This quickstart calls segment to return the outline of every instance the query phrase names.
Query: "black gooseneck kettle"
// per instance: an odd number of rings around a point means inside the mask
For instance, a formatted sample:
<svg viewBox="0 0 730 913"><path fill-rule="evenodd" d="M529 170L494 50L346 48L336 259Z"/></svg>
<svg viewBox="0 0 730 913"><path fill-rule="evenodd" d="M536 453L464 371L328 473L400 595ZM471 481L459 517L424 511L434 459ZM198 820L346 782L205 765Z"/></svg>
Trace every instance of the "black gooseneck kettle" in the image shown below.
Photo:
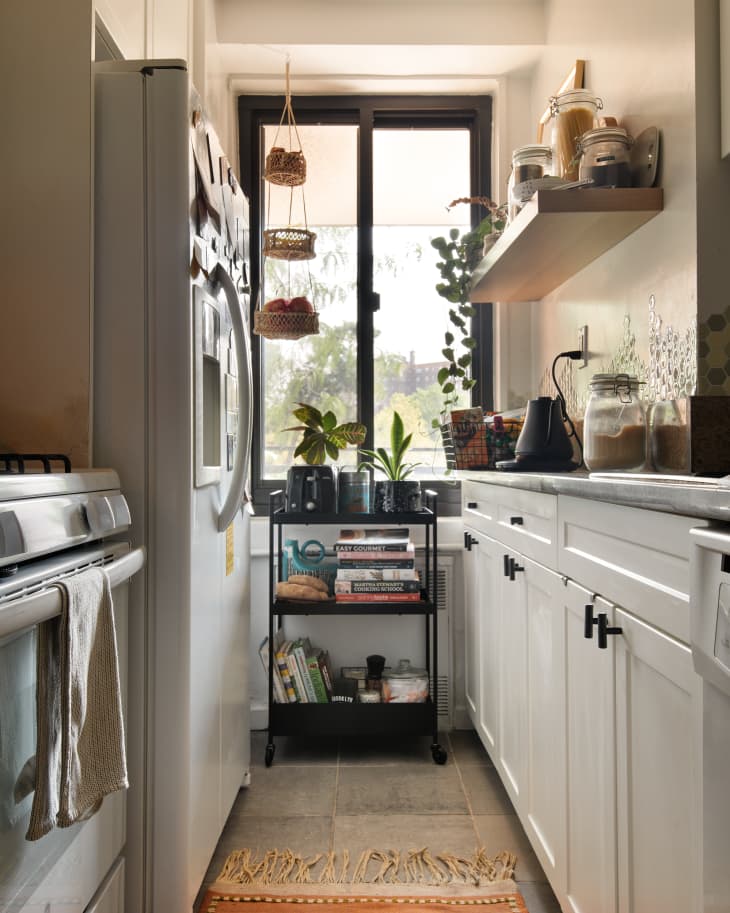
<svg viewBox="0 0 730 913"><path fill-rule="evenodd" d="M567 472L577 470L580 464L573 459L573 447L564 423L562 402L560 398L553 399L547 395L528 400L524 424L515 446L515 459L496 462L496 468L505 471Z"/></svg>

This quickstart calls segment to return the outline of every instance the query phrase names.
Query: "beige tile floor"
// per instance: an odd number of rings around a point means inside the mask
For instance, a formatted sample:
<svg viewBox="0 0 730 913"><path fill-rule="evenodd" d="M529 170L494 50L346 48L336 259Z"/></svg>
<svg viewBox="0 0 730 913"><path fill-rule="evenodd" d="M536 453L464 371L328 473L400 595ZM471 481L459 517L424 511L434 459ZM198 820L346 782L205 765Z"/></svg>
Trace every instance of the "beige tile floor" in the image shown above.
<svg viewBox="0 0 730 913"><path fill-rule="evenodd" d="M250 788L241 790L227 822L201 890L214 881L230 851L247 847L258 850L286 847L306 854L320 849L349 850L351 858L366 848L406 849L418 846L469 855L481 844L493 855L507 849L518 856L515 877L530 913L561 913L557 902L495 770L474 732L443 733L441 744L449 753L444 767L433 764L427 738L381 744L374 740L306 740L277 737L275 761L269 769L263 764L266 732L252 732L252 775Z"/></svg>

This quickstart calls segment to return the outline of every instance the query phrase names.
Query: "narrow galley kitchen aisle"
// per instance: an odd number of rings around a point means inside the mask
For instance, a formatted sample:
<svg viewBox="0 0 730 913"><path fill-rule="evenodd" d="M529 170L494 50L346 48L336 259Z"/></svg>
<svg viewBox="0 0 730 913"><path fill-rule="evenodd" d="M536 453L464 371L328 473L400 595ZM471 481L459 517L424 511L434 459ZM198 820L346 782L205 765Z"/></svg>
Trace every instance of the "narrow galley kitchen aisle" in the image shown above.
<svg viewBox="0 0 730 913"><path fill-rule="evenodd" d="M335 851L339 860L344 849L356 860L364 849L403 850L426 847L435 852L447 851L468 857L483 846L490 857L507 850L518 856L514 877L529 913L560 913L559 906L486 751L473 731L453 731L441 734L441 743L449 752L445 767L433 765L428 738L414 739L410 737L381 746L371 739L309 739L290 737L277 739L276 761L269 769L263 764L267 732L255 731L251 735L252 786L240 791L207 872L197 901L199 905L208 887L215 882L229 854L248 847L260 855L268 849L287 849L309 856L317 852Z"/></svg>

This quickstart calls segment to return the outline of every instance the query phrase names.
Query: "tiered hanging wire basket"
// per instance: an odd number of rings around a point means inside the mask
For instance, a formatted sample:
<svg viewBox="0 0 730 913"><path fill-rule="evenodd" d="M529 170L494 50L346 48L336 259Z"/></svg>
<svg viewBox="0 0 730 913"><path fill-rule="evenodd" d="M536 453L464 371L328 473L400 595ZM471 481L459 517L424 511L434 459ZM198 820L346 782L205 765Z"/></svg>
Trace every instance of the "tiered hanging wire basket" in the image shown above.
<svg viewBox="0 0 730 913"><path fill-rule="evenodd" d="M303 186L306 180L306 161L301 148L301 143L291 102L290 79L290 65L287 59L286 68L286 96L282 114L272 146L265 163L264 178L271 184L289 188L290 194L287 226L264 230L263 256L290 262L311 260L316 256L314 248L316 234L308 229L306 203ZM294 340L319 333L319 317L313 304L313 312L268 311L258 308L254 314L254 333L269 339L283 339ZM294 205L294 191L300 187L304 224L303 228L291 224ZM287 130L289 150L278 144L280 133L283 129ZM270 224L271 194L269 189L267 203L267 223ZM314 289L308 263L307 268L310 291ZM290 270L288 286L291 293ZM294 148L294 139L299 148Z"/></svg>

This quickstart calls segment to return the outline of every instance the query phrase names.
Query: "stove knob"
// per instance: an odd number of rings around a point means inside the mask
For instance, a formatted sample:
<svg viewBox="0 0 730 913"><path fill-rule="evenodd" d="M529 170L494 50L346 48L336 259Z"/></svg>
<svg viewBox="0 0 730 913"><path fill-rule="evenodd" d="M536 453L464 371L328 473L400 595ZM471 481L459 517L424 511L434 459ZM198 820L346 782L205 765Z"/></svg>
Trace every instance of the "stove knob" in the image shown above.
<svg viewBox="0 0 730 913"><path fill-rule="evenodd" d="M316 510L316 503L313 501L309 501L305 503L305 510L309 512Z"/></svg>

